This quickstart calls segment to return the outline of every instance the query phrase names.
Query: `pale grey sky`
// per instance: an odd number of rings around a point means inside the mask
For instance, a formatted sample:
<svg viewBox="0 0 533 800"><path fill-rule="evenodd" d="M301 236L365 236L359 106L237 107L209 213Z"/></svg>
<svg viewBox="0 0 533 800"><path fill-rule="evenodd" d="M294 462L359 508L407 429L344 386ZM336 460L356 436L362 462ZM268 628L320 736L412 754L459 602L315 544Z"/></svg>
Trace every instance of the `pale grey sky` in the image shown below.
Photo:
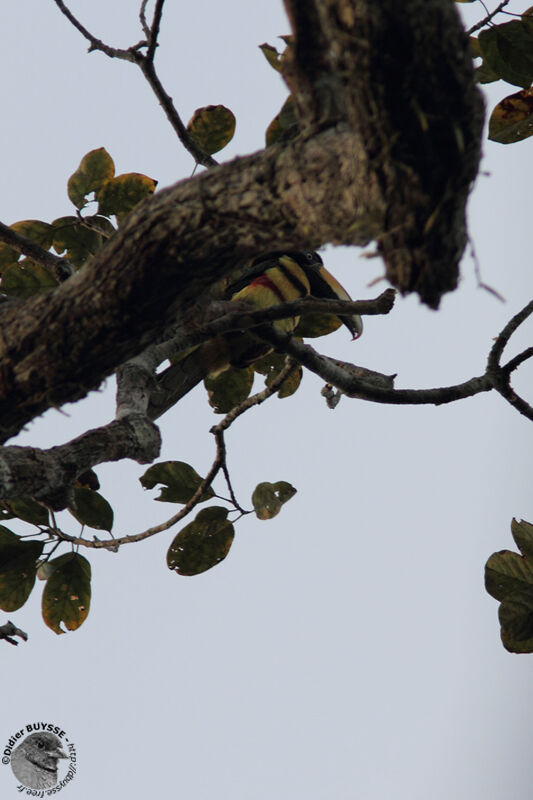
<svg viewBox="0 0 533 800"><path fill-rule="evenodd" d="M483 590L483 565L492 551L513 547L509 526L512 516L533 520L531 425L492 393L442 408L395 408L344 399L334 412L325 407L319 380L307 375L304 388L292 399L271 402L245 416L228 434L230 466L236 490L244 505L259 480L290 480L299 492L272 523L242 519L230 555L219 567L192 579L169 573L164 560L172 532L114 553L88 553L94 570L91 616L79 631L58 637L40 621L40 584L26 606L10 616L31 638L16 648L3 644L1 742L29 722L46 721L62 726L77 746L79 772L65 791L69 798L175 796L192 800L423 800L531 799L531 657L508 655L500 644L496 602ZM105 145L120 172L143 171L164 186L189 175L192 166L135 67L92 53L50 0L8 0L4 4L2 162L1 220L51 219L70 212L65 183L87 150ZM530 298L531 140L508 147L485 142L483 166L470 206L471 229L484 280L508 299L504 305L477 288L470 258L464 260L461 288L444 300L440 313L429 312L415 298L401 299L389 317L366 319L364 336L353 344L343 330L320 342L323 352L398 376L397 387L428 387L455 383L482 372L494 335ZM261 148L266 127L287 94L280 79L268 66L257 46L289 31L281 3L197 0L193 5L167 1L158 58L161 77L186 121L197 106L224 103L237 114L236 138L222 155L229 158ZM209 428L215 420L200 387L161 420L165 457L186 460L205 473L214 454ZM145 468L128 463L98 468L103 493L115 506L117 535L136 532L170 515L171 509L153 501L136 480ZM80 404L40 418L17 442L48 447L113 418L113 387L112 382ZM138 40L138 0L73 2L69 5L100 38L123 48ZM383 268L354 249L327 249L325 262L355 298L373 297L379 289L367 287ZM18 794L9 767L1 766L0 791L5 799ZM531 339L531 325L512 343L512 352ZM477 3L463 10L474 20L483 12ZM497 100L509 89L498 84L488 88ZM516 383L526 390L528 372Z"/></svg>

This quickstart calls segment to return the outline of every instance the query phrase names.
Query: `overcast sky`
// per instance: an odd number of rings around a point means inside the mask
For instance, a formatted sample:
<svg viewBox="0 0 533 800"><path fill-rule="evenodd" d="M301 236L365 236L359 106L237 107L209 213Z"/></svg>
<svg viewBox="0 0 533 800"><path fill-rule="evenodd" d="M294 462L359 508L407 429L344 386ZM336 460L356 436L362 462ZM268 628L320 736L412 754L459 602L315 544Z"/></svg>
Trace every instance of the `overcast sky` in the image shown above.
<svg viewBox="0 0 533 800"><path fill-rule="evenodd" d="M228 433L229 464L237 495L245 506L259 480L289 480L299 491L273 522L242 519L229 557L213 570L191 579L169 572L164 560L173 532L122 549L119 554L88 552L93 568L93 600L89 618L79 631L58 637L40 619L40 583L23 609L8 616L31 636L16 648L3 644L0 741L34 721L57 723L77 746L78 775L64 791L73 800L178 796L187 800L422 800L531 798L531 657L508 654L500 644L496 602L483 590L483 564L493 551L512 547L511 517L533 520L531 424L492 393L440 408L387 407L344 398L336 410L329 410L320 394L321 381L307 374L304 388L291 400L273 400L243 417ZM72 212L65 183L87 151L104 145L116 161L117 172L141 171L165 186L189 175L193 167L135 66L92 53L50 0L8 0L3 4L2 93L0 220L52 219ZM324 353L397 376L397 388L445 386L482 373L492 342L507 320L531 299L531 139L509 147L485 142L482 170L470 203L470 227L484 279L507 299L505 305L477 287L471 258L464 257L460 290L445 298L438 313L428 311L414 298L400 299L390 316L367 318L363 337L353 344L344 329L319 342ZM238 131L223 157L228 159L263 147L265 129L287 95L282 82L256 46L289 31L281 3L196 0L192 5L167 0L157 61L160 76L185 121L199 105L224 103L236 113ZM214 456L209 428L216 420L200 386L162 419L163 457L188 461L205 474ZM115 506L115 535L135 533L170 516L174 508L153 501L137 481L145 468L130 462L98 468L102 492ZM111 419L114 413L113 380L82 403L45 414L16 443L52 446ZM139 40L138 0L72 0L70 7L95 34L114 46L126 47ZM385 284L368 287L383 272L379 260L362 258L358 249L327 248L323 259L355 299L373 297ZM0 767L0 794L6 798L18 795L9 766ZM531 325L512 341L510 354L530 342ZM489 87L492 103L512 90L498 83ZM464 10L474 22L483 12L477 2ZM525 390L532 373L525 369L515 384Z"/></svg>

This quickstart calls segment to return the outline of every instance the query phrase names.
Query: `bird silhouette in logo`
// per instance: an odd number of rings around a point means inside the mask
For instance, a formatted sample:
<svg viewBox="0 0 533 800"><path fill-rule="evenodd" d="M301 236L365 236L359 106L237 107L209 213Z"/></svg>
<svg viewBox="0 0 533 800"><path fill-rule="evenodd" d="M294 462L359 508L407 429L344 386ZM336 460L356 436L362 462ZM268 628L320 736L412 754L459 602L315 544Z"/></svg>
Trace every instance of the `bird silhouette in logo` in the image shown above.
<svg viewBox="0 0 533 800"><path fill-rule="evenodd" d="M61 743L58 737L53 734L45 732L38 732L28 735L23 742L12 752L11 763L12 770L18 780L27 787L33 789L49 789L54 787L58 781L57 767L59 759L68 757L61 748Z"/></svg>

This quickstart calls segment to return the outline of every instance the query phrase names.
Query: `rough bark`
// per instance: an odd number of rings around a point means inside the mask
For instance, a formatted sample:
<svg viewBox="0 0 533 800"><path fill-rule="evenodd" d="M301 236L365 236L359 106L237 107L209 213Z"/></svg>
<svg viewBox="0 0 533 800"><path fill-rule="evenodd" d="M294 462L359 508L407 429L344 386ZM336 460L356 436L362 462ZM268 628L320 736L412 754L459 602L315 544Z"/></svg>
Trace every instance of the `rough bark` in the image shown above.
<svg viewBox="0 0 533 800"><path fill-rule="evenodd" d="M285 0L296 34L292 55L286 59L286 76L297 103L301 133L298 139L221 166L162 191L136 209L122 229L89 264L53 292L23 301L6 302L0 309L2 329L0 340L0 430L3 441L47 408L80 398L121 364L158 339L171 319L186 319L210 285L230 270L237 260L266 250L316 247L325 243L361 244L375 238L390 281L402 291L417 291L430 306L437 306L442 293L456 286L459 260L465 244L464 205L478 165L482 111L466 40L451 0L383 0L379 3L359 0Z"/></svg>

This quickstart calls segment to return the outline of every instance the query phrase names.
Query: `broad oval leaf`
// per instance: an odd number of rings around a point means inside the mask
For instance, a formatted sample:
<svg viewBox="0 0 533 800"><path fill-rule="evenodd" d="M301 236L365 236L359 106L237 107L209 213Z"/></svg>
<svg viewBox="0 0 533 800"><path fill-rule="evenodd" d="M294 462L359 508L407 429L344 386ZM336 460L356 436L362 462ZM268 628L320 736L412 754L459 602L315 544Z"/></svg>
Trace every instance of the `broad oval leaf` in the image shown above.
<svg viewBox="0 0 533 800"><path fill-rule="evenodd" d="M525 590L514 592L503 600L499 609L499 619L501 627L501 636L503 644L508 651L516 653L533 653L533 586Z"/></svg>
<svg viewBox="0 0 533 800"><path fill-rule="evenodd" d="M513 519L511 523L511 529L513 537L517 545L524 556L533 557L533 525L530 523L523 520L519 521Z"/></svg>
<svg viewBox="0 0 533 800"><path fill-rule="evenodd" d="M79 218L72 216L66 216L54 220L52 224L54 228L53 246L58 254L66 253L66 257L77 267L81 267L89 257L99 250L103 242L102 236L95 230L91 230L80 224Z"/></svg>
<svg viewBox="0 0 533 800"><path fill-rule="evenodd" d="M230 368L215 376L208 375L204 380L204 384L207 391L209 404L213 407L214 411L219 414L228 412L233 408L245 400L249 395L252 388L254 377L254 371L253 367L249 367L242 369L234 368Z"/></svg>
<svg viewBox="0 0 533 800"><path fill-rule="evenodd" d="M185 504L191 499L201 484L203 480L190 464L179 461L165 461L151 466L139 480L145 489L153 489L158 483L163 485L159 497L154 498L159 501ZM202 494L200 503L214 496L214 490L209 486Z"/></svg>
<svg viewBox="0 0 533 800"><path fill-rule="evenodd" d="M82 209L86 204L87 195L98 190L103 184L114 176L115 168L113 160L105 148L101 147L88 152L82 159L77 169L69 179L67 189L69 198L78 209Z"/></svg>
<svg viewBox="0 0 533 800"><path fill-rule="evenodd" d="M59 634L65 633L60 624L63 622L67 630L76 630L85 620L89 612L91 596L91 567L87 559L76 553L69 553L48 562L55 568L44 588L42 599L42 615L46 625Z"/></svg>
<svg viewBox="0 0 533 800"><path fill-rule="evenodd" d="M188 131L205 153L211 155L221 150L230 142L234 135L236 124L236 120L232 111L223 105L211 105L197 109L194 113L187 126Z"/></svg>
<svg viewBox="0 0 533 800"><path fill-rule="evenodd" d="M157 185L156 181L141 173L127 173L107 181L96 193L99 214L107 216L115 215L120 223L136 205L154 192Z"/></svg>
<svg viewBox="0 0 533 800"><path fill-rule="evenodd" d="M8 246L7 244L0 242L0 274L3 274L7 267L17 264L20 257L20 253Z"/></svg>
<svg viewBox="0 0 533 800"><path fill-rule="evenodd" d="M58 285L58 280L48 270L38 263L26 258L7 268L4 272L2 278L2 292L9 296L24 298L48 291Z"/></svg>
<svg viewBox="0 0 533 800"><path fill-rule="evenodd" d="M275 483L263 482L257 485L252 495L252 502L257 517L261 520L266 520L271 519L277 515L281 509L282 505L292 498L297 490L290 483L283 481L279 481Z"/></svg>
<svg viewBox="0 0 533 800"><path fill-rule="evenodd" d="M104 497L96 491L87 487L79 487L74 489L74 505L68 509L74 517L82 524L95 529L102 530L111 531L113 524L114 515L112 507Z"/></svg>
<svg viewBox="0 0 533 800"><path fill-rule="evenodd" d="M50 224L39 220L24 220L15 223L10 226L15 232L34 241L42 247L47 250L51 247L53 236L53 229Z"/></svg>
<svg viewBox="0 0 533 800"><path fill-rule="evenodd" d="M533 134L533 88L529 88L508 96L499 102L493 110L489 122L489 139L504 144L512 143L526 139Z"/></svg>
<svg viewBox="0 0 533 800"><path fill-rule="evenodd" d="M533 31L530 25L520 19L498 25L494 25L480 32L478 39L481 51L484 60L492 71L507 82L525 89L529 88L533 80Z"/></svg>
<svg viewBox="0 0 533 800"><path fill-rule="evenodd" d="M36 541L24 541L4 527L0 525L0 607L3 611L10 612L17 610L26 602L34 586L37 568L37 561L42 552L44 543Z"/></svg>
<svg viewBox="0 0 533 800"><path fill-rule="evenodd" d="M259 48L272 68L279 72L281 71L281 55L277 49L273 46L267 43L262 43L264 44L259 45Z"/></svg>
<svg viewBox="0 0 533 800"><path fill-rule="evenodd" d="M501 601L510 594L527 589L533 585L533 561L528 558L508 550L504 550L493 554L487 561L485 569L485 585L487 592L496 599Z"/></svg>
<svg viewBox="0 0 533 800"><path fill-rule="evenodd" d="M200 511L194 520L182 529L175 537L167 553L167 566L181 575L190 576L199 574L219 564L227 555L234 538L234 525L227 519L228 509L215 506Z"/></svg>
<svg viewBox="0 0 533 800"><path fill-rule="evenodd" d="M30 523L41 526L47 526L49 523L49 513L47 508L37 501L30 497L24 496L14 498L9 498L4 501L13 515L18 518Z"/></svg>
<svg viewBox="0 0 533 800"><path fill-rule="evenodd" d="M278 114L273 119L269 125L265 133L265 143L267 147L272 145L279 141L288 141L298 135L299 129L292 95L289 95Z"/></svg>
<svg viewBox="0 0 533 800"><path fill-rule="evenodd" d="M254 362L253 366L255 371L266 376L266 385L271 386L274 381L285 366L285 355L280 353L272 352L262 358ZM300 385L303 373L302 367L296 364L293 370L280 386L277 396L281 399L291 396L296 392Z"/></svg>

